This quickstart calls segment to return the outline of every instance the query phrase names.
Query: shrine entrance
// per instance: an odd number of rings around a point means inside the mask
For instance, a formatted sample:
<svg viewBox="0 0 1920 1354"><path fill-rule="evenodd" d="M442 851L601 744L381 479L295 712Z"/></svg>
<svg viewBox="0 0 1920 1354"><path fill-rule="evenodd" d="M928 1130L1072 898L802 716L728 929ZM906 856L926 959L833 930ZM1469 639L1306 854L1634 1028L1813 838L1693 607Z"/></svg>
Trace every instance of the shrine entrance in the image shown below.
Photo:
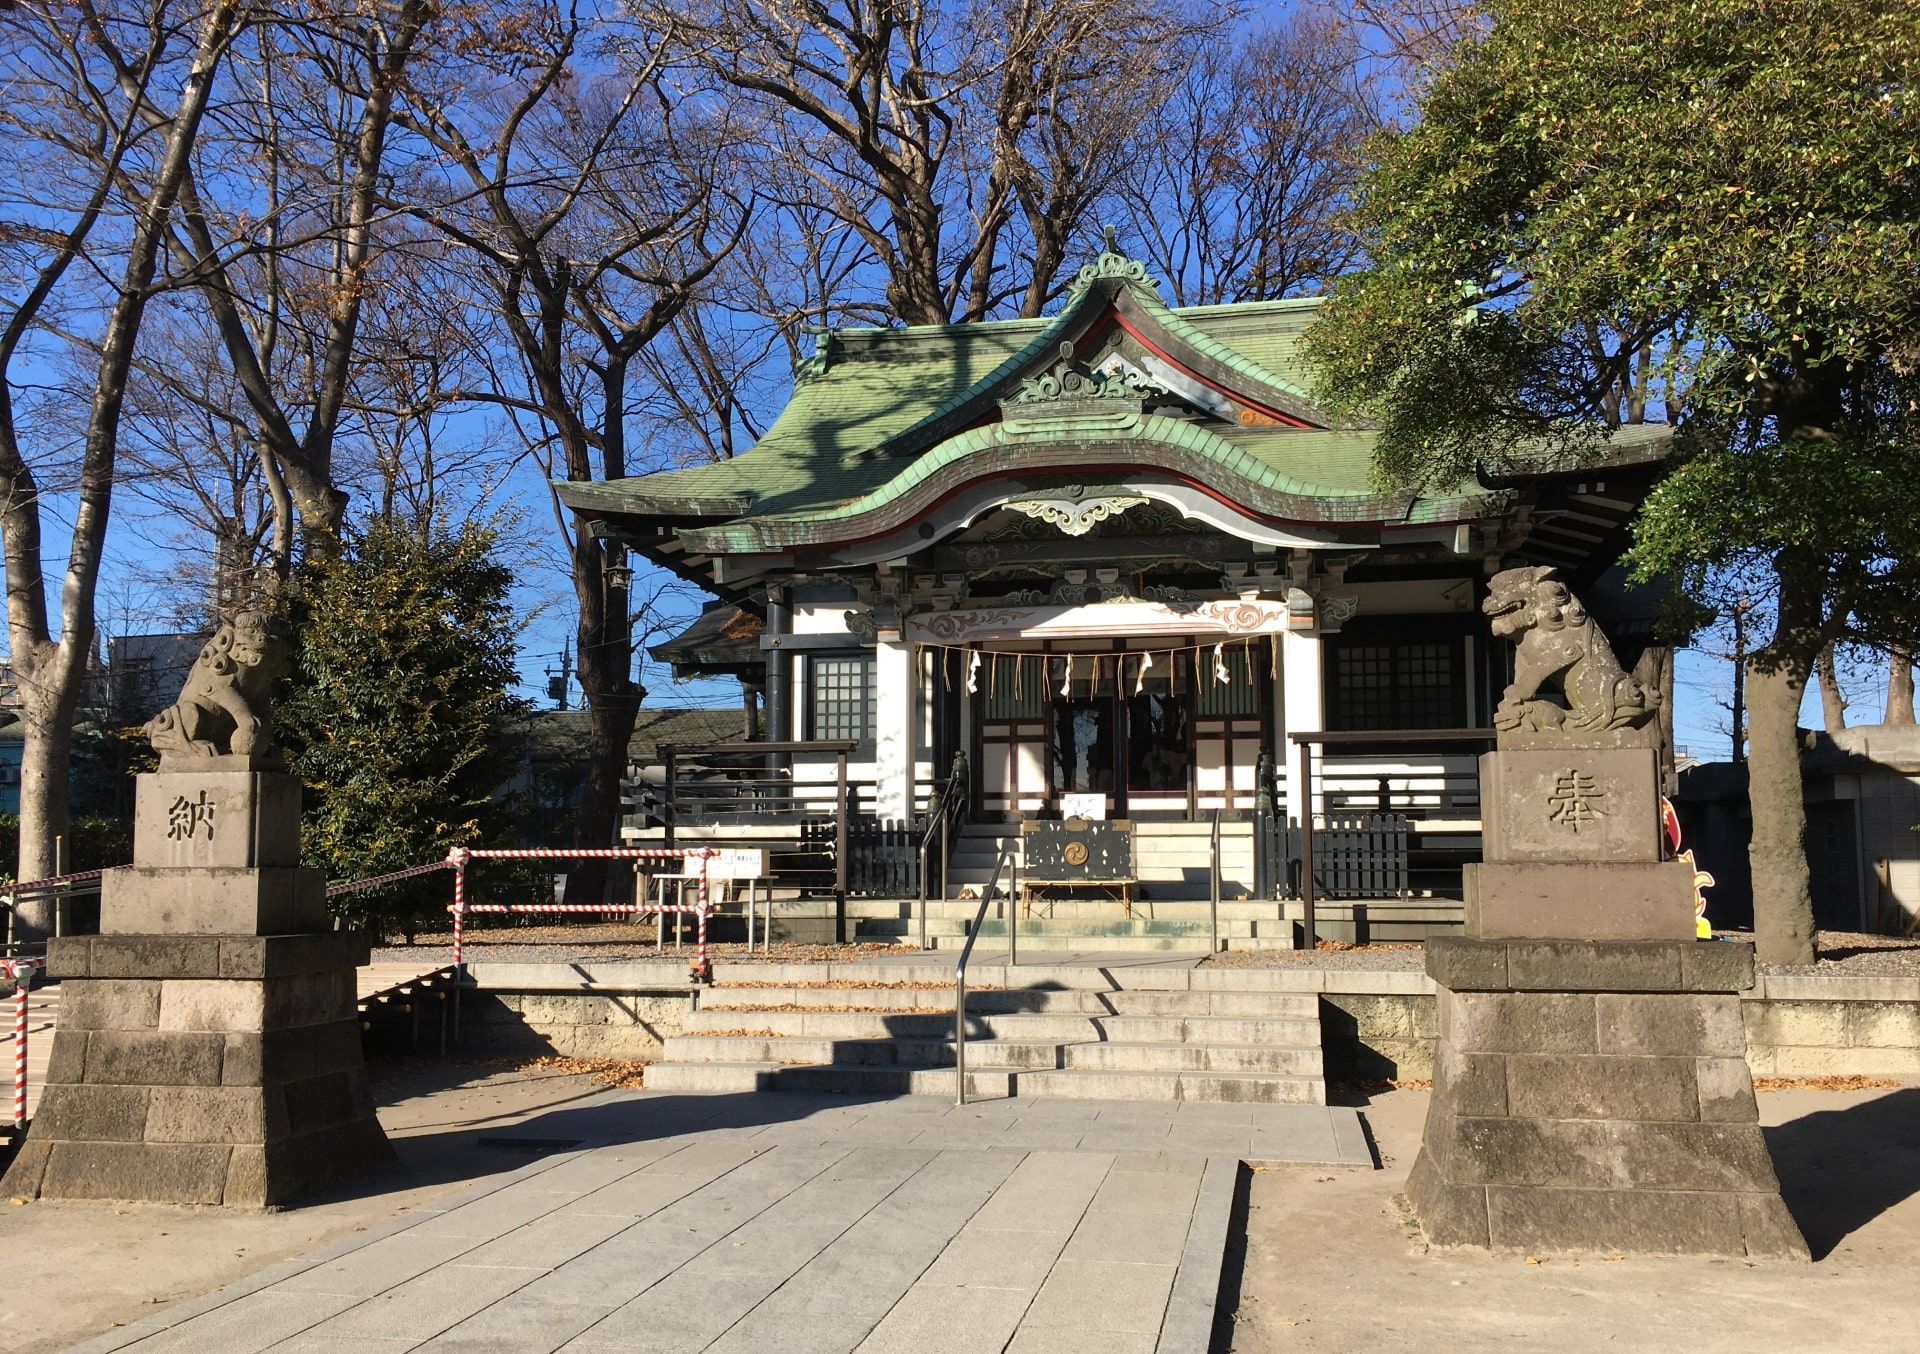
<svg viewBox="0 0 1920 1354"><path fill-rule="evenodd" d="M1060 816L1067 796L1097 796L1104 817L1191 816L1217 808L1251 809L1254 773L1271 707L1248 645L1240 644L1216 658L1212 647L1194 646L1177 651L1113 650L1101 652L988 655L979 672L974 708L975 745L969 755L979 770L980 806L999 817ZM1219 680L1216 663L1228 674Z"/></svg>

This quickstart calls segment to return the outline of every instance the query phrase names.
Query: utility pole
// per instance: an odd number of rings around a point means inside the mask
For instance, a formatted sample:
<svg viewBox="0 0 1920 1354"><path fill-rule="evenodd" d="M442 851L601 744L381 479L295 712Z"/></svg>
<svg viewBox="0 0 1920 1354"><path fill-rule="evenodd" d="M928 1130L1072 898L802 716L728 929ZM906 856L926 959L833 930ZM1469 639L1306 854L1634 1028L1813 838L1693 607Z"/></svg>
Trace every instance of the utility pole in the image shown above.
<svg viewBox="0 0 1920 1354"><path fill-rule="evenodd" d="M563 711L570 709L569 699L570 685L573 674L571 655L571 637L563 643L562 663L558 671L549 665L545 670L548 678L547 694L555 703L555 709Z"/></svg>

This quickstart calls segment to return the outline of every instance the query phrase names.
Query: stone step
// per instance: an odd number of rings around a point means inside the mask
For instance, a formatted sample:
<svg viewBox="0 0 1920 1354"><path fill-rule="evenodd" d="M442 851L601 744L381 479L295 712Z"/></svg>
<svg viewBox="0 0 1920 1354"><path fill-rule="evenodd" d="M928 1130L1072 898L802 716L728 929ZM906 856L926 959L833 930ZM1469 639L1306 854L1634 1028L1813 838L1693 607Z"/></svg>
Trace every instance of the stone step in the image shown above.
<svg viewBox="0 0 1920 1354"><path fill-rule="evenodd" d="M1033 962L1010 966L998 959L976 958L969 972L969 991L1030 989L1095 991L1296 993L1318 991L1322 983L1314 972L1278 967L1114 966ZM714 960L715 986L747 991L743 984L770 987L847 983L850 988L881 984L929 985L951 989L955 964L948 958L928 955L923 962L872 963L775 963Z"/></svg>
<svg viewBox="0 0 1920 1354"><path fill-rule="evenodd" d="M954 1065L953 1040L877 1039L827 1039L796 1037L766 1038L685 1034L669 1037L663 1046L667 1062L775 1062L783 1065L940 1067ZM970 1067L1052 1069L1064 1065L1064 1045L1055 1041L992 1040L968 1041Z"/></svg>
<svg viewBox="0 0 1920 1354"><path fill-rule="evenodd" d="M1099 1041L1270 1044L1300 1047L1319 1047L1319 1020L1236 1016L1091 1016L1064 1014L982 1013L968 1010L969 1037L1069 1043ZM938 1040L951 1036L952 1012L762 1011L723 1008L690 1012L682 1029L689 1035L842 1039Z"/></svg>
<svg viewBox="0 0 1920 1354"><path fill-rule="evenodd" d="M1176 1042L1105 1042L1064 1045L1061 1049L1063 1067L1072 1070L1124 1072L1200 1072L1308 1077L1323 1075L1322 1049L1272 1044L1192 1044Z"/></svg>
<svg viewBox="0 0 1920 1354"><path fill-rule="evenodd" d="M969 1066L988 1069L1249 1074L1314 1078L1322 1074L1321 1049L1272 1045L1194 1045L1179 1043L1069 1043L995 1039L968 1042ZM776 1063L782 1065L944 1067L955 1062L952 1040L842 1040L732 1036L678 1035L665 1041L665 1061L675 1063Z"/></svg>
<svg viewBox="0 0 1920 1354"><path fill-rule="evenodd" d="M1085 1071L1065 1070L1014 1073L1011 1078L1019 1095L1055 1098L1246 1103L1326 1104L1325 1081L1319 1076L1270 1076L1250 1073Z"/></svg>
<svg viewBox="0 0 1920 1354"><path fill-rule="evenodd" d="M1325 1084L1321 1078L1199 1072L1128 1072L1061 1069L1045 1071L974 1070L975 1044L969 1043L968 1097L999 1098L1014 1094L1053 1098L1244 1103L1325 1104ZM790 1065L766 1061L729 1063L654 1063L646 1069L646 1085L651 1090L691 1092L739 1092L779 1090L819 1093L955 1095L957 1077L953 1067Z"/></svg>
<svg viewBox="0 0 1920 1354"><path fill-rule="evenodd" d="M764 1061L732 1063L656 1063L648 1066L645 1075L648 1090L710 1093L723 1092L735 1093L776 1090L816 1093L895 1095L901 1094L955 1096L957 1079L954 1067L934 1068L788 1065ZM1010 1071L976 1070L970 1065L967 1078L969 1099L1002 1099L1012 1094Z"/></svg>
<svg viewBox="0 0 1920 1354"><path fill-rule="evenodd" d="M1318 1016L1318 997L1309 992L1159 991L1108 991L1018 988L968 990L968 1010L974 1013L1001 1012L1102 1015L1241 1016L1311 1020ZM794 1006L817 1010L882 1007L893 1011L952 1012L953 987L934 988L784 987L735 987L715 985L701 1003L701 1011L775 1009Z"/></svg>

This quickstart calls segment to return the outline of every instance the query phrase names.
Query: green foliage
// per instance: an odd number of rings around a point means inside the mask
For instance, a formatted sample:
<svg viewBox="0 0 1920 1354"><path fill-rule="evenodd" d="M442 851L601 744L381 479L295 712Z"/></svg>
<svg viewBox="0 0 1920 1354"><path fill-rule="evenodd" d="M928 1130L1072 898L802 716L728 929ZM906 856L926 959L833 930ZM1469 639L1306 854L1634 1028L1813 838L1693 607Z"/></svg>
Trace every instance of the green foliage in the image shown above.
<svg viewBox="0 0 1920 1354"><path fill-rule="evenodd" d="M73 818L66 836L66 869L75 873L127 865L132 859L132 824L127 820L92 815ZM18 814L0 812L0 871L8 881L16 879L18 866Z"/></svg>
<svg viewBox="0 0 1920 1354"><path fill-rule="evenodd" d="M1915 214L1920 148L1920 9L1906 0L1646 0L1614 6L1559 0L1490 0L1491 30L1464 43L1423 101L1417 125L1376 138L1356 215L1374 266L1342 282L1307 342L1327 406L1380 427L1380 475L1392 484L1452 484L1487 463L1545 450L1592 450L1630 386L1680 412L1696 446L1729 446L1781 440L1779 421L1811 372L1841 393L1852 428L1840 460L1896 442L1876 420L1889 409L1905 411L1920 332L1920 230Z"/></svg>
<svg viewBox="0 0 1920 1354"><path fill-rule="evenodd" d="M494 558L495 533L485 526L393 525L375 519L350 536L337 556L310 561L299 577L292 610L297 636L287 694L275 714L293 766L307 787L303 855L337 882L368 877L440 859L452 845L510 844L517 826L518 802L496 797L517 766L508 732L528 707L513 695L517 628L508 606L511 572ZM444 875L336 899L341 914L355 924L411 932L417 919L443 917L449 894Z"/></svg>
<svg viewBox="0 0 1920 1354"><path fill-rule="evenodd" d="M1322 402L1379 426L1378 477L1392 485L1443 486L1520 460L1601 453L1609 428L1663 405L1684 463L1655 490L1636 527L1635 575L1676 577L1706 601L1716 581L1757 593L1775 628L1748 659L1756 928L1765 960L1800 964L1814 958L1795 719L1816 654L1844 636L1913 645L1920 550L1920 451L1914 435L1920 383L1920 7L1911 0L1486 0L1490 29L1463 42L1423 99L1419 124L1376 139L1357 214L1372 266L1342 283L1306 341Z"/></svg>

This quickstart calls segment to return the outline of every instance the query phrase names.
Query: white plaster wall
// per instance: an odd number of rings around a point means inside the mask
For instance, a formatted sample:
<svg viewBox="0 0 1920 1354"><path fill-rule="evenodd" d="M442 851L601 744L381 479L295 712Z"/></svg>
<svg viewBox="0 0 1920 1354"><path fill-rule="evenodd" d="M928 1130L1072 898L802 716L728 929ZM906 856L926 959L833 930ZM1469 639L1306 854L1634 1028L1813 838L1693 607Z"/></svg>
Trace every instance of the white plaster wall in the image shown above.
<svg viewBox="0 0 1920 1354"><path fill-rule="evenodd" d="M1325 726L1321 638L1316 634L1288 632L1282 636L1282 724L1284 733L1322 730ZM1285 755L1286 814L1297 822L1307 801L1307 787L1300 778L1298 746L1289 739L1283 743Z"/></svg>

